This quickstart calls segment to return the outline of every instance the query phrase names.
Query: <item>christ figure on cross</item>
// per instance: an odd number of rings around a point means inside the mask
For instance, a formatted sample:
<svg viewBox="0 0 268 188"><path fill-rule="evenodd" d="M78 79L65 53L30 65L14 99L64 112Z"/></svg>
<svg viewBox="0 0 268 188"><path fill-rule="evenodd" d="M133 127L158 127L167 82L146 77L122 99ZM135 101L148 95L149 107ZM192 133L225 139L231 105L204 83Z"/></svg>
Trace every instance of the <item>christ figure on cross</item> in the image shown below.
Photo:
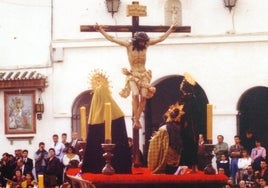
<svg viewBox="0 0 268 188"><path fill-rule="evenodd" d="M176 24L171 25L169 29L162 35L156 38L150 39L145 32L136 32L133 37L131 41L127 41L121 40L110 35L99 25L97 23L95 26L95 30L100 32L106 39L110 41L118 44L122 46L126 47L127 51L128 58L130 66L130 71L126 68L122 69L123 74L126 75L126 82L125 86L120 93L121 96L125 98L129 96L130 92L132 92L132 97L133 119L133 129L141 129L140 117L144 109L146 104L146 100L152 97L156 90L155 88L150 85L152 75L151 74L151 70L146 70L145 65L146 61L146 57L147 47L158 43L164 40L175 30Z"/></svg>

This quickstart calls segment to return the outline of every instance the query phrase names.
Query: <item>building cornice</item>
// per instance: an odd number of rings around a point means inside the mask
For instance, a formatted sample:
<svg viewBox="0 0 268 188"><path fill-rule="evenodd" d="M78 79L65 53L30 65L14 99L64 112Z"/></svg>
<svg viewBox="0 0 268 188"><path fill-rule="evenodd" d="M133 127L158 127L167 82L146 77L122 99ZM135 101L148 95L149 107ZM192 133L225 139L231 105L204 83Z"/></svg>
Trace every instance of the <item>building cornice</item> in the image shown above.
<svg viewBox="0 0 268 188"><path fill-rule="evenodd" d="M268 34L267 32L264 32L260 33L253 33L239 34L231 33L223 35L192 35L188 34L184 35L179 34L175 34L164 41L160 44L158 45L171 45L204 44L213 44L236 43L241 43L264 42L268 42ZM101 47L114 46L118 46L118 45L110 42L105 39L96 38L92 38L90 39L64 39L52 40L51 45L52 48L80 48Z"/></svg>

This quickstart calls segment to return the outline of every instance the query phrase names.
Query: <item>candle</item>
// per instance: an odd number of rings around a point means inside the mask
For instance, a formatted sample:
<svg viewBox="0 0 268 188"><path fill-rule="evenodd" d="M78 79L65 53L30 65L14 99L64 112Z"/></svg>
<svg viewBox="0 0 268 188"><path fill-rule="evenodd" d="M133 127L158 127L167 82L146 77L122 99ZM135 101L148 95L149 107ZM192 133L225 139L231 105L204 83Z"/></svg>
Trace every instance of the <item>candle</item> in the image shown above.
<svg viewBox="0 0 268 188"><path fill-rule="evenodd" d="M105 143L111 143L111 103L105 103L104 113L105 127Z"/></svg>
<svg viewBox="0 0 268 188"><path fill-rule="evenodd" d="M213 105L211 104L207 104L207 140L210 142L212 142L212 126L213 122L212 119L213 109Z"/></svg>
<svg viewBox="0 0 268 188"><path fill-rule="evenodd" d="M44 188L44 175L38 175L38 188Z"/></svg>
<svg viewBox="0 0 268 188"><path fill-rule="evenodd" d="M81 132L81 136L84 141L86 140L86 129L87 131L86 126L87 126L86 119L86 109L83 105L81 108L80 106L80 120Z"/></svg>

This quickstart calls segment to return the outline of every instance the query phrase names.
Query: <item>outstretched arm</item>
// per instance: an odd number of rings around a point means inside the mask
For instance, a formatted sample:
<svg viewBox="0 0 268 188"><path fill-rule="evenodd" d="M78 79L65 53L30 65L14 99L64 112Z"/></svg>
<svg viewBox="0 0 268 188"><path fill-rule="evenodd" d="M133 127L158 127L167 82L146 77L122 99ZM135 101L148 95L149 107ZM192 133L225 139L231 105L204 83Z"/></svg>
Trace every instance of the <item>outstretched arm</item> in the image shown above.
<svg viewBox="0 0 268 188"><path fill-rule="evenodd" d="M164 40L175 30L176 24L172 24L168 30L162 35L156 38L150 39L148 43L149 45L153 45L163 41Z"/></svg>
<svg viewBox="0 0 268 188"><path fill-rule="evenodd" d="M129 43L126 41L120 40L110 35L106 32L105 31L102 27L103 26L101 26L96 23L95 27L94 27L96 31L98 31L108 40L115 43L119 44L119 45L127 47Z"/></svg>

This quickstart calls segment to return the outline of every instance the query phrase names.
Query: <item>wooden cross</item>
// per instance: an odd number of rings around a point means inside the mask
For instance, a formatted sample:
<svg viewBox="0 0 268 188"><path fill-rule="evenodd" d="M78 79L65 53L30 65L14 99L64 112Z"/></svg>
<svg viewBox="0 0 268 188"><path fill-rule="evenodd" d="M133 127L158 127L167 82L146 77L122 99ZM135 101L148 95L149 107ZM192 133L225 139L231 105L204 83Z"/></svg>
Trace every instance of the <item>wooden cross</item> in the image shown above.
<svg viewBox="0 0 268 188"><path fill-rule="evenodd" d="M128 5L127 10L127 16L132 16L132 25L120 25L114 26L106 25L102 26L105 31L108 32L132 32L132 37L134 36L135 32L139 31L148 32L166 32L169 28L171 26L145 26L139 25L139 17L141 16L145 16L147 15L146 10L146 6L143 6L139 5L139 2L135 1L131 4L133 5ZM140 167L142 163L141 164L139 145L139 129L133 129L133 163L134 167ZM80 27L80 31L83 32L96 32L94 25L81 25ZM191 32L191 27L189 26L180 26L175 28L176 29L172 32Z"/></svg>
<svg viewBox="0 0 268 188"><path fill-rule="evenodd" d="M102 26L106 32L132 32L132 36L133 36L135 32L139 31L150 32L165 32L168 30L170 26L145 26L139 25L139 17L142 16L146 16L146 7L144 6L139 5L139 2L134 1L136 2L132 2L132 5L128 5L128 12L127 10L128 15L126 16L132 16L132 25L123 25L111 26L106 25ZM80 27L80 31L83 32L96 32L94 25L81 25ZM178 28L177 26L173 32L191 32L191 27L189 26L179 26Z"/></svg>

